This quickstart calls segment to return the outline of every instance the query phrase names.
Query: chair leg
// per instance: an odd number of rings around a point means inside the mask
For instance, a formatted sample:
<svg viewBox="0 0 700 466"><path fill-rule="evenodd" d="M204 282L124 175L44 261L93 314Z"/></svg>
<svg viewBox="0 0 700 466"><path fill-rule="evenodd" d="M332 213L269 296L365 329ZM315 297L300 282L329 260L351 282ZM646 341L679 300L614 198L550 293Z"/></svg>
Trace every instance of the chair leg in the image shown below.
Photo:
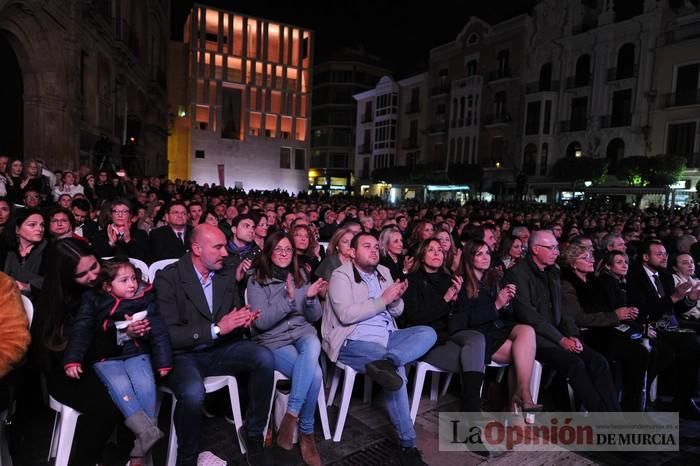
<svg viewBox="0 0 700 466"><path fill-rule="evenodd" d="M416 368L416 375L414 383L414 387L411 401L410 414L412 422L415 424L415 421L420 402L426 374L426 370L424 365L419 363Z"/></svg>
<svg viewBox="0 0 700 466"><path fill-rule="evenodd" d="M438 397L439 385L441 374L440 372L433 372L431 375L431 379L430 400L433 401L437 401Z"/></svg>
<svg viewBox="0 0 700 466"><path fill-rule="evenodd" d="M575 400L575 395L572 387L568 381L567 380L567 385L569 400L571 412L577 412Z"/></svg>
<svg viewBox="0 0 700 466"><path fill-rule="evenodd" d="M339 383L341 369L334 365L332 379L328 397L327 402L327 406L332 406L334 402L335 397Z"/></svg>
<svg viewBox="0 0 700 466"><path fill-rule="evenodd" d="M175 410L177 401L175 397L176 396L172 396L172 403L170 419L170 430L168 438L168 444L166 458L166 465L172 465L176 464L178 447L177 436L175 427L174 422Z"/></svg>
<svg viewBox="0 0 700 466"><path fill-rule="evenodd" d="M542 364L535 360L534 362L531 379L530 388L532 398L534 403L537 404L542 373Z"/></svg>
<svg viewBox="0 0 700 466"><path fill-rule="evenodd" d="M338 443L341 439L348 411L355 379L357 372L352 369L346 366L343 387L342 398L333 441Z"/></svg>
<svg viewBox="0 0 700 466"><path fill-rule="evenodd" d="M440 396L445 396L449 387L450 384L453 377L453 373L448 371L445 382L441 391Z"/></svg>
<svg viewBox="0 0 700 466"><path fill-rule="evenodd" d="M373 382L371 378L365 373L364 376L364 388L363 403L368 404L370 404L372 399L372 394Z"/></svg>
<svg viewBox="0 0 700 466"><path fill-rule="evenodd" d="M56 457L59 442L60 426L61 412L56 412L55 414L54 423L51 440L49 451L48 461L50 462L51 459Z"/></svg>
<svg viewBox="0 0 700 466"><path fill-rule="evenodd" d="M77 420L80 414L76 411L71 409L63 409L61 415L60 430L58 444L58 449L56 457L55 466L68 466Z"/></svg>
<svg viewBox="0 0 700 466"><path fill-rule="evenodd" d="M318 410L321 421L322 428L325 440L329 440L331 438L331 434L327 411L325 394L322 386L319 391L318 398Z"/></svg>
<svg viewBox="0 0 700 466"><path fill-rule="evenodd" d="M239 398L239 394L236 380L232 378L228 381L228 386L230 401L235 427L236 435L238 439L240 449L242 454L246 455L245 443L241 437L240 428L243 426L242 415Z"/></svg>

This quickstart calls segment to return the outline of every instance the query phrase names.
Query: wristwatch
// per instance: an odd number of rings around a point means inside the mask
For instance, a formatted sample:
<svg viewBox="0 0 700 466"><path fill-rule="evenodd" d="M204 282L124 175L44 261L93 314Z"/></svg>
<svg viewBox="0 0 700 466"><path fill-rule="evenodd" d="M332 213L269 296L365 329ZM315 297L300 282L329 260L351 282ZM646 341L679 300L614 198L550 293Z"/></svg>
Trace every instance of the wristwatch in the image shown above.
<svg viewBox="0 0 700 466"><path fill-rule="evenodd" d="M219 326L215 324L213 327L214 334L218 336L220 335L221 331L221 330Z"/></svg>

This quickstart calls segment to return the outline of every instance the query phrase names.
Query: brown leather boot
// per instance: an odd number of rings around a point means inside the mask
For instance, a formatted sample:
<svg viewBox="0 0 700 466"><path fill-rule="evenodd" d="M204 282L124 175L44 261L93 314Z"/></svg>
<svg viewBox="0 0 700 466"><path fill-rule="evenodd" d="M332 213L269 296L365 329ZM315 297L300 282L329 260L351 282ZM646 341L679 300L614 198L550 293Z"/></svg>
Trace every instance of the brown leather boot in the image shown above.
<svg viewBox="0 0 700 466"><path fill-rule="evenodd" d="M298 417L291 414L292 413L286 412L281 422L276 441L278 446L286 450L291 450L293 447L293 443L294 433L296 432L297 428Z"/></svg>
<svg viewBox="0 0 700 466"><path fill-rule="evenodd" d="M319 453L316 446L315 442L314 433L308 434L300 433L299 440L300 438L300 445L301 455L303 460L306 465L311 466L320 466L322 465Z"/></svg>

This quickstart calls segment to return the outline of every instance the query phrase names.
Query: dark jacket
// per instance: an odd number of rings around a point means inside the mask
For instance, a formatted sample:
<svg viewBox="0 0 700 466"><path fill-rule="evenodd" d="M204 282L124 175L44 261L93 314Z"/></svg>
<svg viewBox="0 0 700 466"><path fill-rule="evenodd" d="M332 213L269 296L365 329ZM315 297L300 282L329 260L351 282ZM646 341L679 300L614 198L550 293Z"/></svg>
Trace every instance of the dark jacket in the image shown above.
<svg viewBox="0 0 700 466"><path fill-rule="evenodd" d="M175 232L168 224L164 226L151 231L149 237L151 249L150 252L150 259L154 262L166 259L178 259L189 251L191 238L192 226L187 226L184 233L184 244L180 241Z"/></svg>
<svg viewBox="0 0 700 466"><path fill-rule="evenodd" d="M212 326L233 308L238 308L243 305L235 278L235 269L225 262L223 268L215 272L213 278L213 313L209 308L198 275L195 271L190 252L176 262L159 271L155 278L156 302L167 327L172 347L175 352L202 349L216 345L220 342L241 338L245 331L240 329L215 339L212 335Z"/></svg>
<svg viewBox="0 0 700 466"><path fill-rule="evenodd" d="M536 332L537 346L559 346L559 341L564 337L578 336L579 332L572 318L562 312L560 276L560 270L555 266L551 266L541 272L529 255L507 271L505 277L505 281L516 285L517 290L513 304L516 319L520 322L532 326Z"/></svg>
<svg viewBox="0 0 700 466"><path fill-rule="evenodd" d="M659 276L665 293L664 297L659 297L655 287L649 278L644 269L642 264L638 264L631 269L627 277L628 283L628 305L639 308L639 315L637 319L642 323L659 321L664 314L682 313L692 308L696 304L685 299L673 304L671 297L675 290L674 280L670 272L664 271L659 272Z"/></svg>
<svg viewBox="0 0 700 466"><path fill-rule="evenodd" d="M452 308L451 304L445 302L444 295L452 283L450 275L444 272L428 273L421 267L415 272L407 275L408 287L402 298L404 302L404 312L401 318L401 323L408 327L419 325L429 325L437 332L439 344L448 338L448 329L447 320Z"/></svg>
<svg viewBox="0 0 700 466"><path fill-rule="evenodd" d="M138 259L150 265L149 243L148 236L144 231L132 226L130 231L131 235L131 239L128 243L122 240L118 240L114 246L110 246L106 229L100 230L95 236L92 241L92 245L95 252L98 257L103 257L126 256L130 258Z"/></svg>
<svg viewBox="0 0 700 466"><path fill-rule="evenodd" d="M392 276L395 281L399 279L403 280L406 276L403 271L404 256L402 254L398 257L396 262L388 255L381 255L380 264L388 268Z"/></svg>
<svg viewBox="0 0 700 466"><path fill-rule="evenodd" d="M605 309L601 309L597 306L595 298L595 291L591 282L584 282L568 267L564 267L562 271L561 281L562 299L562 307L565 313L569 315L579 327L612 327L619 324L620 322L616 314Z"/></svg>
<svg viewBox="0 0 700 466"><path fill-rule="evenodd" d="M613 311L618 308L627 306L627 285L626 281L620 279L611 273L604 270L597 276L593 278L593 296L597 305L601 311Z"/></svg>
<svg viewBox="0 0 700 466"><path fill-rule="evenodd" d="M4 260L3 271L8 275L14 279L31 285L31 290L26 292L21 293L31 298L37 296L43 286L43 272L46 265L44 258L46 254L48 242L45 240L40 241L22 261L16 249L9 249Z"/></svg>
<svg viewBox="0 0 700 466"><path fill-rule="evenodd" d="M88 290L83 294L82 301L68 339L68 345L64 354L64 366L82 364L87 361L92 363L106 359L124 359L141 354L151 354L153 367L157 369L172 368L172 353L168 336L164 323L157 311L155 304L155 294L150 284L138 291L134 298L127 299L117 298L105 292L97 290ZM129 339L120 346L117 342L117 333L115 322L126 320L125 315L131 315L147 309L151 331L148 339Z"/></svg>

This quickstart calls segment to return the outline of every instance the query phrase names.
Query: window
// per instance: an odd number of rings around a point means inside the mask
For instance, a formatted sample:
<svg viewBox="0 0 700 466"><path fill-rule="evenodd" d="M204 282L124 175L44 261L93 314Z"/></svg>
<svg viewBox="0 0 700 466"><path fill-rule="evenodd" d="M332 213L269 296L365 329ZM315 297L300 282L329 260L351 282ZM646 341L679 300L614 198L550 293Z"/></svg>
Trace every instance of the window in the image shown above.
<svg viewBox="0 0 700 466"><path fill-rule="evenodd" d="M375 113L377 117L378 116L397 113L398 97L396 93L390 93L381 95L376 98L376 109Z"/></svg>
<svg viewBox="0 0 700 466"><path fill-rule="evenodd" d="M494 114L497 116L504 116L506 109L506 91L500 91L495 94L494 99Z"/></svg>
<svg viewBox="0 0 700 466"><path fill-rule="evenodd" d="M303 170L306 168L305 157L305 150L303 149L295 149L295 155L294 168L297 170Z"/></svg>
<svg viewBox="0 0 700 466"><path fill-rule="evenodd" d="M616 79L622 79L634 76L635 52L634 44L628 43L621 47L618 53L616 69L615 75Z"/></svg>
<svg viewBox="0 0 700 466"><path fill-rule="evenodd" d="M467 76L473 76L477 74L477 64L478 64L477 60L470 60L467 64Z"/></svg>
<svg viewBox="0 0 700 466"><path fill-rule="evenodd" d="M280 168L283 169L290 169L291 167L291 149L286 147L282 147L281 149L280 147Z"/></svg>
<svg viewBox="0 0 700 466"><path fill-rule="evenodd" d="M627 89L614 92L612 100L612 111L610 125L612 127L630 126L631 122L632 89Z"/></svg>
<svg viewBox="0 0 700 466"><path fill-rule="evenodd" d="M542 146L540 157L540 176L546 176L547 172L548 158L548 144L544 143Z"/></svg>
<svg viewBox="0 0 700 466"><path fill-rule="evenodd" d="M497 56L498 66L498 72L497 77L499 78L506 77L510 76L509 63L509 57L510 53L508 49L504 49L499 52Z"/></svg>
<svg viewBox="0 0 700 466"><path fill-rule="evenodd" d="M569 144L566 151L566 157L569 158L577 158L582 156L582 151L581 144L576 141Z"/></svg>
<svg viewBox="0 0 700 466"><path fill-rule="evenodd" d="M203 150L195 150L195 158L200 159L204 159L205 157L205 151Z"/></svg>
<svg viewBox="0 0 700 466"><path fill-rule="evenodd" d="M550 134L551 119L552 107L552 100L546 100L545 103L544 117L543 128L543 134Z"/></svg>
<svg viewBox="0 0 700 466"><path fill-rule="evenodd" d="M553 89L551 89L552 79L552 63L546 63L541 67L540 72L539 78L538 89L540 92L545 91L549 91Z"/></svg>
<svg viewBox="0 0 700 466"><path fill-rule="evenodd" d="M363 179L365 179L369 178L369 157L364 157L362 163L362 169L360 177Z"/></svg>
<svg viewBox="0 0 700 466"><path fill-rule="evenodd" d="M587 97L580 97L572 99L571 108L571 118L570 127L571 131L576 131L585 130L587 126Z"/></svg>
<svg viewBox="0 0 700 466"><path fill-rule="evenodd" d="M679 67L677 69L675 87L675 105L690 105L700 103L700 84L699 80L700 76L700 64L696 63Z"/></svg>
<svg viewBox="0 0 700 466"><path fill-rule="evenodd" d="M528 102L527 108L525 134L528 135L539 134L541 102L537 101L535 102Z"/></svg>
<svg viewBox="0 0 700 466"><path fill-rule="evenodd" d="M374 148L377 149L392 148L395 146L396 132L396 120L385 120L376 123L375 128L375 133Z"/></svg>
<svg viewBox="0 0 700 466"><path fill-rule="evenodd" d="M670 154L687 156L691 155L694 151L697 122L686 122L688 123L673 124L669 124L667 134L666 152Z"/></svg>
<svg viewBox="0 0 700 466"><path fill-rule="evenodd" d="M591 62L590 55L584 54L577 59L575 70L575 77L574 82L576 87L586 86L590 84L591 66Z"/></svg>
<svg viewBox="0 0 700 466"><path fill-rule="evenodd" d="M537 148L535 144L528 144L524 149L522 169L525 174L529 176L534 176L536 173L536 156Z"/></svg>
<svg viewBox="0 0 700 466"><path fill-rule="evenodd" d="M625 145L624 141L620 138L615 138L608 144L606 152L606 158L611 164L616 162L620 160L624 157Z"/></svg>

